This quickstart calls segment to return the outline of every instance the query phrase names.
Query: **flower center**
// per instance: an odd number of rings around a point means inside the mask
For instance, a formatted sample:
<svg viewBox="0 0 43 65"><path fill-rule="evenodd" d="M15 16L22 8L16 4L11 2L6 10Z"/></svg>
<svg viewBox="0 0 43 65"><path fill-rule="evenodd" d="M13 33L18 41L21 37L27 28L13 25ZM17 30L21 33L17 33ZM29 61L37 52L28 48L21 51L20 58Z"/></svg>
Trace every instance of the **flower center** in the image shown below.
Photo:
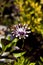
<svg viewBox="0 0 43 65"><path fill-rule="evenodd" d="M18 28L17 30L18 34L23 35L25 34L25 32L24 28Z"/></svg>

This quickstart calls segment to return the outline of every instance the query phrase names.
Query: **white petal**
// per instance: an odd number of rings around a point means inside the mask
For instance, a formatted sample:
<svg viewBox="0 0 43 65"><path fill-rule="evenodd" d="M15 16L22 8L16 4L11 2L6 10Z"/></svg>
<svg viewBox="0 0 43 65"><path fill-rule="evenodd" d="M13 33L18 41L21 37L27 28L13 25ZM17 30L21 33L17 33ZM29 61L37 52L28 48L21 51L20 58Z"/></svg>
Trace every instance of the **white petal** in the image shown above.
<svg viewBox="0 0 43 65"><path fill-rule="evenodd" d="M30 29L30 27L27 28Z"/></svg>
<svg viewBox="0 0 43 65"><path fill-rule="evenodd" d="M28 37L28 35L25 36Z"/></svg>
<svg viewBox="0 0 43 65"><path fill-rule="evenodd" d="M15 36L18 37L18 35Z"/></svg>
<svg viewBox="0 0 43 65"><path fill-rule="evenodd" d="M27 31L27 33L31 33L31 31Z"/></svg>
<svg viewBox="0 0 43 65"><path fill-rule="evenodd" d="M18 38L21 39L21 37Z"/></svg>

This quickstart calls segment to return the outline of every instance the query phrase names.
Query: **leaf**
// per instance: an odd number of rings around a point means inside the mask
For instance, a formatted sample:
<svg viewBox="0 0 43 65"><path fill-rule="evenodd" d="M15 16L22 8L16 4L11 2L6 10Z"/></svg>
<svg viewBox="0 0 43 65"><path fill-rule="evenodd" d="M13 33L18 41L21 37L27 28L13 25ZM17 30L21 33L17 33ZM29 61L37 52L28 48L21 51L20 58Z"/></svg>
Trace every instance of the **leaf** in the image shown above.
<svg viewBox="0 0 43 65"><path fill-rule="evenodd" d="M2 44L0 42L0 48L2 48Z"/></svg>
<svg viewBox="0 0 43 65"><path fill-rule="evenodd" d="M35 65L37 63L31 63L28 65Z"/></svg>
<svg viewBox="0 0 43 65"><path fill-rule="evenodd" d="M39 65L43 65L43 63L42 63L39 61L38 60Z"/></svg>
<svg viewBox="0 0 43 65"><path fill-rule="evenodd" d="M40 59L43 63L43 58L41 57L40 58Z"/></svg>
<svg viewBox="0 0 43 65"><path fill-rule="evenodd" d="M14 40L7 45L6 46L4 50L5 51L7 51L5 50L13 45L17 45L16 44L18 40L16 37Z"/></svg>
<svg viewBox="0 0 43 65"><path fill-rule="evenodd" d="M16 43L19 40L16 38L12 41L13 44L14 42ZM15 45L16 45L16 44Z"/></svg>
<svg viewBox="0 0 43 65"><path fill-rule="evenodd" d="M27 52L23 52L19 53L14 53L14 55L13 53L14 57L18 58L16 57L20 57L26 53Z"/></svg>
<svg viewBox="0 0 43 65"><path fill-rule="evenodd" d="M4 52L0 55L3 56L8 56L10 52Z"/></svg>

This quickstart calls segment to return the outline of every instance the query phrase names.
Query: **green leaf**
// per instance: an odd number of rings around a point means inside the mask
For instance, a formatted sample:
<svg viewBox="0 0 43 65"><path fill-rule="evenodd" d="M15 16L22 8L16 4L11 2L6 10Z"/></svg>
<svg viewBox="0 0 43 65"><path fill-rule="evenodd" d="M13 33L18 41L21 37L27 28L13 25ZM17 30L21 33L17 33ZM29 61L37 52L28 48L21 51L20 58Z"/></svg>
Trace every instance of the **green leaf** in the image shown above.
<svg viewBox="0 0 43 65"><path fill-rule="evenodd" d="M17 43L18 39L16 38L11 42L14 43L14 42Z"/></svg>
<svg viewBox="0 0 43 65"><path fill-rule="evenodd" d="M6 46L4 50L5 51L7 51L5 50L13 45L15 46L18 40L16 37L14 40L7 45Z"/></svg>
<svg viewBox="0 0 43 65"><path fill-rule="evenodd" d="M16 57L20 57L26 53L27 52L23 52L19 53L14 53L14 55L13 53L14 57L18 58Z"/></svg>
<svg viewBox="0 0 43 65"><path fill-rule="evenodd" d="M43 58L41 57L40 58L40 59L43 63Z"/></svg>
<svg viewBox="0 0 43 65"><path fill-rule="evenodd" d="M7 36L6 39L9 40L10 40L10 36Z"/></svg>
<svg viewBox="0 0 43 65"><path fill-rule="evenodd" d="M43 63L42 63L39 61L38 60L39 65L43 65Z"/></svg>
<svg viewBox="0 0 43 65"><path fill-rule="evenodd" d="M37 63L31 63L28 65L35 65Z"/></svg>

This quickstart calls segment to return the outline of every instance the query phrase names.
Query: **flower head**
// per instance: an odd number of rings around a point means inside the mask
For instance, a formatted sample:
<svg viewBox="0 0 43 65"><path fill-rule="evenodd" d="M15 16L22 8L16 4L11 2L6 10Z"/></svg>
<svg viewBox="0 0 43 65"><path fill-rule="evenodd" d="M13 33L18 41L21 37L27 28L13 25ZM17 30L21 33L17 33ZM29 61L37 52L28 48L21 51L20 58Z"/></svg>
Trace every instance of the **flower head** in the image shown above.
<svg viewBox="0 0 43 65"><path fill-rule="evenodd" d="M13 36L18 37L20 38L18 39L24 38L24 40L27 36L28 38L28 33L31 33L30 28L28 30L28 25L17 24L19 25L14 25L14 30L12 31L13 35Z"/></svg>

